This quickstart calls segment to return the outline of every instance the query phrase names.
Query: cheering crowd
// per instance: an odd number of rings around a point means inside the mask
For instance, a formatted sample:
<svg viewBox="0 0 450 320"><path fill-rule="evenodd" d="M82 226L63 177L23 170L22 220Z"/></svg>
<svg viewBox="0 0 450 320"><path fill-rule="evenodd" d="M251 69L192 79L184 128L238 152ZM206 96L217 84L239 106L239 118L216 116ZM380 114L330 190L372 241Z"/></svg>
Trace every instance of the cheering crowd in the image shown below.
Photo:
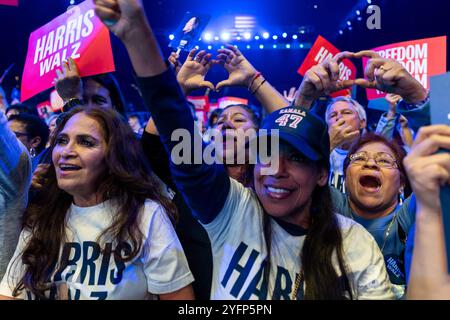
<svg viewBox="0 0 450 320"><path fill-rule="evenodd" d="M31 109L19 104L8 106L0 113L0 299L260 299L450 299L450 279L448 275L439 188L450 184L450 152L435 153L440 149L450 150L450 126L429 124L429 92L398 62L383 58L373 51L343 52L311 68L294 94L280 94L235 46L229 45L217 52L191 50L184 64L176 53L164 59L140 0L95 0L96 14L123 43L131 60L140 94L151 116L142 128L136 115L125 118L123 97L113 77L107 74L80 79L77 63L70 58L56 73L55 87L64 102L63 113L49 119L47 124ZM185 97L201 87L216 90L230 86L245 87L259 101L262 111L243 104L230 105L211 114L206 132L199 128L195 110ZM370 132L365 108L349 96L331 99L322 118L316 111L315 103L319 98L355 86L386 91L389 110L380 119L374 132ZM363 79L339 81L339 64L345 59L358 59L369 58ZM216 85L204 79L213 66L224 67L229 77ZM427 125L410 122L414 114L422 118ZM204 156L212 151L214 161L207 161ZM259 145L254 156L251 145Z"/></svg>

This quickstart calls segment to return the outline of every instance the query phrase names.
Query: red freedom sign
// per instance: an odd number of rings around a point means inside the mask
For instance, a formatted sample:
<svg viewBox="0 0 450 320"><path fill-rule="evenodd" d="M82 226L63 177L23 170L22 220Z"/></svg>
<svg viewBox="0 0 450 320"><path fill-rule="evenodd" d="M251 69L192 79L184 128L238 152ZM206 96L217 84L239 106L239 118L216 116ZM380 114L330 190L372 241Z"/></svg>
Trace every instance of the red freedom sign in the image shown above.
<svg viewBox="0 0 450 320"><path fill-rule="evenodd" d="M55 76L55 70L61 67L62 62L71 57L76 60L82 77L115 71L114 62L110 40L109 31L95 14L93 0L88 0L74 7L39 29L33 32L30 36L27 56L22 79L22 90L21 101L24 101L41 92L52 87Z"/></svg>
<svg viewBox="0 0 450 320"><path fill-rule="evenodd" d="M338 49L323 37L319 35L317 39L300 67L297 72L301 75L304 76L307 71L312 67L322 62L328 58L333 57L341 51ZM355 80L357 71L355 66L350 60L346 59L341 62L339 66L340 72L339 76L340 80ZM334 97L341 96L350 94L348 90L343 90L330 95Z"/></svg>
<svg viewBox="0 0 450 320"><path fill-rule="evenodd" d="M18 1L20 0L0 0L0 5L18 6L19 5Z"/></svg>
<svg viewBox="0 0 450 320"><path fill-rule="evenodd" d="M396 60L400 63L428 90L429 86L430 76L441 74L446 72L446 35L440 37L428 38L391 44L372 49L384 58ZM375 89L366 89L368 100L371 100L384 97L386 94ZM369 58L363 58L363 67L365 67Z"/></svg>

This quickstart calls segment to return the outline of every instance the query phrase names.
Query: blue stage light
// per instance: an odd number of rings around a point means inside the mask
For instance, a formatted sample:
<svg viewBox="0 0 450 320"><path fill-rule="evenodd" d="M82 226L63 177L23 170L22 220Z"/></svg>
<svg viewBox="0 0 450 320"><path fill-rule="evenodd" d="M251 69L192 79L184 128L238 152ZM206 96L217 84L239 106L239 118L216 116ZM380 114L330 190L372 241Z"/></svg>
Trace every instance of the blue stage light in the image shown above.
<svg viewBox="0 0 450 320"><path fill-rule="evenodd" d="M213 37L211 33L207 32L208 33L204 33L203 37L205 41L211 41Z"/></svg>
<svg viewBox="0 0 450 320"><path fill-rule="evenodd" d="M221 35L222 40L227 41L230 39L230 34L227 32L223 32Z"/></svg>

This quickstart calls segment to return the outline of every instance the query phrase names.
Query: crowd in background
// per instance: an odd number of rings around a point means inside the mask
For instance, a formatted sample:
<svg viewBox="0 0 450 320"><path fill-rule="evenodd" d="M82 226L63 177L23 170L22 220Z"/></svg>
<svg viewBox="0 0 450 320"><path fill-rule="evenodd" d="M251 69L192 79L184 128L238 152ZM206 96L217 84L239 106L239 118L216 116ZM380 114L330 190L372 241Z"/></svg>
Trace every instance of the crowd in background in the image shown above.
<svg viewBox="0 0 450 320"><path fill-rule="evenodd" d="M0 298L39 299L291 299L450 299L450 280L447 270L439 191L450 184L450 153L437 150L450 150L450 126L430 124L430 93L398 62L383 58L373 51L343 52L311 68L299 86L282 94L269 83L270 75L260 73L235 46L229 45L215 53L192 49L183 63L176 52L164 58L139 0L115 1L96 0L96 13L125 46L133 65L139 92L150 114L125 113L125 100L112 74L81 78L76 62L70 58L56 73L55 88L64 103L63 109L45 121L39 118L36 107L18 103L10 104L0 90L0 238ZM229 86L245 87L258 101L260 106L234 104L210 111L206 124L196 116L195 107L185 98L198 89L218 90ZM376 124L368 123L365 107L349 96L329 98L331 94L354 86L384 90L389 107ZM260 153L255 164L251 162L248 152L252 139L275 138L272 130L277 130L279 153L269 150L277 164L276 172L264 173L270 164L262 162ZM339 64L345 59L358 59L369 58L363 79L339 81ZM194 160L216 144L217 132L224 140L213 163ZM210 68L225 68L228 77L216 85L205 79ZM179 143L174 137L180 128L189 134L189 148L180 152ZM408 121L412 114L423 119L420 127ZM324 114L318 100L328 96ZM245 135L252 130L257 132L256 138ZM179 154L183 161L174 160L174 154Z"/></svg>

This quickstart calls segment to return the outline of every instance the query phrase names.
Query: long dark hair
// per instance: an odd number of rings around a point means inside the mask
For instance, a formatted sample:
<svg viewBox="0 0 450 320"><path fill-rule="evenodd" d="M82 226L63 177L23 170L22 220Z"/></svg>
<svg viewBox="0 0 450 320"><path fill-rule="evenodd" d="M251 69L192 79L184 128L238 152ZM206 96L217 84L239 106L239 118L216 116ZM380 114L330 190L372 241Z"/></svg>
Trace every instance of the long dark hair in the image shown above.
<svg viewBox="0 0 450 320"><path fill-rule="evenodd" d="M330 190L328 184L322 187L318 185L313 192L312 197L310 226L307 233L299 259L301 262L305 288L305 292L304 299L311 300L335 300L352 299L353 297L349 280L347 275L345 261L343 257L343 239L337 216L332 209L333 208ZM270 217L266 212L263 221L263 227L267 253L267 259L264 272L264 281L268 283L270 269L271 241L271 236ZM336 254L341 276L339 277L333 265L333 255ZM329 163L327 159L317 164L317 168L326 168L328 172Z"/></svg>
<svg viewBox="0 0 450 320"><path fill-rule="evenodd" d="M57 127L51 141L51 151L55 147L58 135L64 128L68 120L76 114L83 112L89 117L97 121L104 131L106 144L105 159L107 169L99 188L99 193L104 200L111 199L118 205L118 211L114 212L112 224L99 236L98 242L102 239L112 239L118 243L129 242L132 248L131 253L122 260L130 261L140 253L144 239L139 227L141 209L148 198L160 204L174 222L176 215L176 209L162 194L159 186L153 177L150 168L143 158L140 144L129 126L115 110L98 107L87 108L83 107L76 107L64 115ZM40 298L45 298L44 292L50 288L48 282L55 269L62 266L57 266L60 249L66 238L66 218L67 212L73 201L73 197L58 187L54 165L52 164L43 180L45 185L26 210L24 224L30 235L21 257L23 263L25 267L25 274L19 282L13 292L14 297L19 295L25 288Z"/></svg>
<svg viewBox="0 0 450 320"><path fill-rule="evenodd" d="M346 270L345 261L343 257L343 239L337 215L333 211L330 189L328 185L322 187L317 186L312 195L311 222L303 247L301 257L306 287L305 294L305 299L311 299L315 300L319 299L336 300L347 299L345 293L349 293L349 299L353 298L352 292ZM338 276L332 262L334 252L336 252L338 262L341 276Z"/></svg>

